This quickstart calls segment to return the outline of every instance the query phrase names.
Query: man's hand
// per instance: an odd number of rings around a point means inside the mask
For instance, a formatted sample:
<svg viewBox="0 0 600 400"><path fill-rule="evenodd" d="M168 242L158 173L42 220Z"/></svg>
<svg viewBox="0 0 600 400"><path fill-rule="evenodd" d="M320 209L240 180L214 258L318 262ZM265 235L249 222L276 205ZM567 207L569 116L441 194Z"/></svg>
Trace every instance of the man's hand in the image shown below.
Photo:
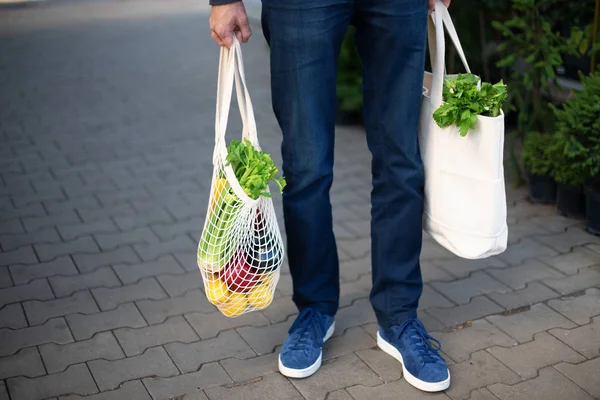
<svg viewBox="0 0 600 400"><path fill-rule="evenodd" d="M428 2L429 12L433 12L435 8L435 6L436 0L428 0ZM445 6L448 7L450 6L451 0L442 0Z"/></svg>
<svg viewBox="0 0 600 400"><path fill-rule="evenodd" d="M245 8L241 0L234 3L222 5L212 6L211 12L209 20L211 32L211 37L221 46L225 46L229 49L233 43L233 35L235 34L240 42L245 43L250 39L251 33Z"/></svg>

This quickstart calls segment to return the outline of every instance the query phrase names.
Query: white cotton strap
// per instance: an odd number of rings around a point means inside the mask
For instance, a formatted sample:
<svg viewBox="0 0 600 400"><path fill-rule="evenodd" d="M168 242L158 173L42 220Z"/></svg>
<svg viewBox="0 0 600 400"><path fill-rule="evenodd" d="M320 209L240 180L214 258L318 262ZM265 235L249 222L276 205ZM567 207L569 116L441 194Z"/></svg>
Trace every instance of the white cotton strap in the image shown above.
<svg viewBox="0 0 600 400"><path fill-rule="evenodd" d="M444 27L446 27L447 31L467 72L471 72L455 28L449 13L446 7L441 0L437 0L435 6L435 10L432 14L433 22L433 28L430 23L428 30L429 34L430 52L434 53L432 64L433 75L431 95L432 107L434 111L442 104L443 84L445 73L445 42Z"/></svg>

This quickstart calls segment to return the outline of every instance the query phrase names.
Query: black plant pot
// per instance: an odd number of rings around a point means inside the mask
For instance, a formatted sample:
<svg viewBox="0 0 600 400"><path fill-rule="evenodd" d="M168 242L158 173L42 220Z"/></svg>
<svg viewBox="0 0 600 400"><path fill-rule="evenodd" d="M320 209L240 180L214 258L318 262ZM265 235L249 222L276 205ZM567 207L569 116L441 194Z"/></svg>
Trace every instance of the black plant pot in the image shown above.
<svg viewBox="0 0 600 400"><path fill-rule="evenodd" d="M363 115L361 110L351 112L345 111L338 109L336 112L336 125L345 126L359 126L364 125Z"/></svg>
<svg viewBox="0 0 600 400"><path fill-rule="evenodd" d="M587 231L595 235L600 236L600 182L587 183L585 192L586 196L586 204L587 226Z"/></svg>
<svg viewBox="0 0 600 400"><path fill-rule="evenodd" d="M578 219L585 219L585 195L582 187L563 184L558 184L557 193L557 207L559 214L560 214L569 218Z"/></svg>
<svg viewBox="0 0 600 400"><path fill-rule="evenodd" d="M557 185L553 178L549 176L534 175L527 171L528 182L529 186L529 196L531 201L535 203L548 204L555 204L557 197Z"/></svg>

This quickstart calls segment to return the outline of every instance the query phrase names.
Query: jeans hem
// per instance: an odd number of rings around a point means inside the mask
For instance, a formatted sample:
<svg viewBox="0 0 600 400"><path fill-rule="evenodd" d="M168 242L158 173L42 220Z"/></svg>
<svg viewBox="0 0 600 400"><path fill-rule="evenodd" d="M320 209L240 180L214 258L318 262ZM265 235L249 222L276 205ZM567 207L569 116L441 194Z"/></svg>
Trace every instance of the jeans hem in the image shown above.
<svg viewBox="0 0 600 400"><path fill-rule="evenodd" d="M417 319L417 310L411 310L395 314L393 318L388 318L378 317L378 323L380 327L384 329L388 329L392 326L401 324L406 321L410 319Z"/></svg>

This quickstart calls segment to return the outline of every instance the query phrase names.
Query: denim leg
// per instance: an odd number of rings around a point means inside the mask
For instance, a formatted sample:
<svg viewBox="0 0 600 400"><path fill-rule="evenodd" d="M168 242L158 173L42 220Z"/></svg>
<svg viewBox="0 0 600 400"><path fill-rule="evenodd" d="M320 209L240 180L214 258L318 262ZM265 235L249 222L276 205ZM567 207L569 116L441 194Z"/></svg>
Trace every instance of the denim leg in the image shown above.
<svg viewBox="0 0 600 400"><path fill-rule="evenodd" d="M422 220L424 189L424 174L417 141L424 69L427 22L427 0L363 0L357 1L356 30L356 41L364 68L364 81L363 96L368 146L373 156L372 164L373 186L371 195L372 205L371 214L373 286L370 299L379 322L384 328L400 323L409 318L415 318L422 289L422 280L419 260L422 241Z"/></svg>
<svg viewBox="0 0 600 400"><path fill-rule="evenodd" d="M263 23L271 54L271 77L273 110L283 133L282 152L283 163L282 167L287 183L283 196L284 217L287 237L287 250L294 291L293 300L299 309L311 307L330 315L335 315L339 302L339 265L332 223L332 214L329 193L333 177L333 166L337 61L343 37L348 26L352 11L352 0L263 0Z"/></svg>

